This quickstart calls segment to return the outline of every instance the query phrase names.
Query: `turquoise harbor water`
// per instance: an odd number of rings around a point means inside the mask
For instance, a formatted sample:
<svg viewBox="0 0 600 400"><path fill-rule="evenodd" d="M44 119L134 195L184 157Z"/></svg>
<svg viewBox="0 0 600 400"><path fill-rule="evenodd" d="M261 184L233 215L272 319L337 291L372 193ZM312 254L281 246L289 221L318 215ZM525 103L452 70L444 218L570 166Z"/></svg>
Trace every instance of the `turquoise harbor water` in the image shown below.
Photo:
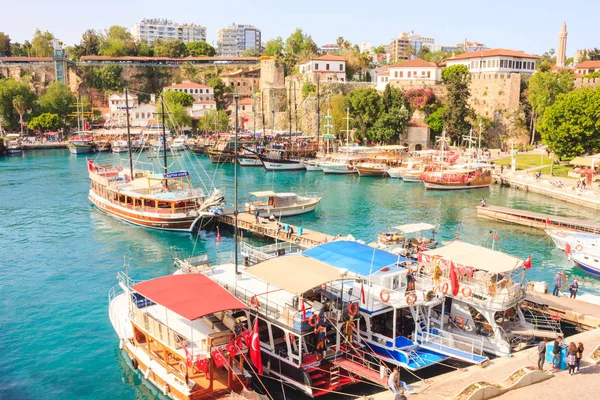
<svg viewBox="0 0 600 400"><path fill-rule="evenodd" d="M26 152L21 156L0 157L0 342L2 349L0 360L0 399L147 399L155 397L126 366L107 315L107 293L116 283L116 274L123 269L125 256L132 278L141 280L172 273L170 246L176 247L186 254L207 252L214 258L216 238L214 232L201 232L198 239L188 234L153 231L126 224L95 210L87 200L88 181L84 156L71 155L65 150ZM478 220L474 208L482 197L492 204L584 218L599 218L596 212L568 205L533 194L495 186L488 190L447 193L425 191L423 186L385 179L350 176L327 176L317 172L266 173L262 168L241 168L239 181L241 202L248 191L273 188L280 191L319 192L326 195L316 213L289 219L292 223L333 234L351 234L368 242L375 240L377 233L398 224L422 221L439 224L441 240L453 239L457 233L461 239L472 243L491 246L491 230L496 230L500 240L496 248L523 258L533 253L534 268L527 274L527 279L550 281L555 271L566 268L569 278L578 277L582 291L600 295L600 281L571 268L564 254L556 249L542 231ZM227 188L228 201L232 199L233 165L216 167L205 158L195 158L196 167L202 164L208 173L203 175L205 183L213 178L217 187ZM232 237L224 231L219 251L232 250ZM120 156L108 154L99 156L99 160L115 162Z"/></svg>

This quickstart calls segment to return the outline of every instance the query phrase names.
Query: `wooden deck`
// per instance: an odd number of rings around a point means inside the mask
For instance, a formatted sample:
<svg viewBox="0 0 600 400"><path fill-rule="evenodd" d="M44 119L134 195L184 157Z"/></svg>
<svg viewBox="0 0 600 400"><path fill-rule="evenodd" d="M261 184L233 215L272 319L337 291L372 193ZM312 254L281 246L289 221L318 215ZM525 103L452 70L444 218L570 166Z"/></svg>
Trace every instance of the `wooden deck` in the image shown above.
<svg viewBox="0 0 600 400"><path fill-rule="evenodd" d="M590 330L600 328L600 306L588 302L561 296L553 296L552 294L535 292L531 287L528 287L526 299L523 303L522 306L536 312L545 314L548 317L559 317L560 319L576 326L583 330Z"/></svg>
<svg viewBox="0 0 600 400"><path fill-rule="evenodd" d="M556 216L545 214L497 206L477 206L477 216L484 219L499 221L541 229L566 229L579 232L583 232L595 234L600 234L600 223L588 220L583 220L567 217Z"/></svg>
<svg viewBox="0 0 600 400"><path fill-rule="evenodd" d="M238 229L251 233L256 236L270 238L274 240L283 241L297 244L304 247L310 248L334 240L334 236L303 228L302 236L299 233L299 227L294 225L288 224L284 221L278 222L272 222L265 218L259 218L260 222L258 225L254 216L245 212L238 213ZM226 209L224 215L217 217L217 224L225 224L233 227L235 223L235 219L233 214L233 210ZM294 233L290 235L282 228L286 225L292 227ZM278 224L281 226L278 230Z"/></svg>

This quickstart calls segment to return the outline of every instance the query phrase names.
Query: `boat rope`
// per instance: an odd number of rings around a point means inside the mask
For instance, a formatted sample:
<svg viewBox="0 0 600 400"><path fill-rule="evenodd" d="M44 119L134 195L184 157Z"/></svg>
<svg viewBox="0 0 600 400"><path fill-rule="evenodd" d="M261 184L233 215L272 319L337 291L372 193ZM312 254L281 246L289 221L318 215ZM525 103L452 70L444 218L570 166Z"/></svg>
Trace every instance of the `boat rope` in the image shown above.
<svg viewBox="0 0 600 400"><path fill-rule="evenodd" d="M274 400L264 383L261 379L261 375L259 375L258 371L256 371L252 363L247 358L244 353L241 353L242 357L245 359L246 363L251 369L261 384L265 391L268 397L272 400ZM262 376L265 378L268 376L264 375Z"/></svg>
<svg viewBox="0 0 600 400"><path fill-rule="evenodd" d="M349 396L353 398L361 398L365 396L361 395L358 395L350 393L333 390L327 389L320 387L316 387L305 384L303 385L307 387L318 391L327 391L327 393L340 394L340 395ZM264 375L264 378L279 382L297 390L297 387L294 386L285 381L280 378Z"/></svg>

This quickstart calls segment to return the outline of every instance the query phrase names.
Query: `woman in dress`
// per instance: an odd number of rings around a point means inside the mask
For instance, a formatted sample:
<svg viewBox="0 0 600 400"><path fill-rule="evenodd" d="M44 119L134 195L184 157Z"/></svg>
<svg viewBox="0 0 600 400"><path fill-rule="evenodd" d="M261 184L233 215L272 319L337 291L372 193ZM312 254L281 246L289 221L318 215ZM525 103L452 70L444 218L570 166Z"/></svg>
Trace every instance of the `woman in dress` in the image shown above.
<svg viewBox="0 0 600 400"><path fill-rule="evenodd" d="M566 361L568 366L569 371L569 375L573 375L575 372L576 363L577 357L577 345L573 342L572 341L569 345L567 353Z"/></svg>

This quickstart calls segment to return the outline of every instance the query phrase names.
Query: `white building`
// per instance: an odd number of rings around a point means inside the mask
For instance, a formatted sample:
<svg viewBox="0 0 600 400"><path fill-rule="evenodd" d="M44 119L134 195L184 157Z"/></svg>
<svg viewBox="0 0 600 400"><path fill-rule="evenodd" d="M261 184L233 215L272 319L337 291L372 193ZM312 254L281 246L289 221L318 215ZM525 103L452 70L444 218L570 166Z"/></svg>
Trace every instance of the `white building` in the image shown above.
<svg viewBox="0 0 600 400"><path fill-rule="evenodd" d="M506 49L491 49L487 50L476 51L460 54L446 60L447 67L454 65L462 64L466 66L471 73L517 73L532 74L536 71L536 66L539 56L527 54L521 51L510 50Z"/></svg>
<svg viewBox="0 0 600 400"><path fill-rule="evenodd" d="M327 54L325 55L319 56L303 63L298 65L298 69L299 73L314 78L315 73L321 74L323 80L331 82L345 82L346 78L346 60L344 57Z"/></svg>
<svg viewBox="0 0 600 400"><path fill-rule="evenodd" d="M212 100L200 100L194 102L192 106L189 110L190 116L197 118L201 117L213 110L217 109L216 105L216 101Z"/></svg>
<svg viewBox="0 0 600 400"><path fill-rule="evenodd" d="M429 62L416 58L417 59L408 60L397 63L388 67L385 72L378 74L376 81L378 90L384 90L386 85L393 82L428 84L434 84L441 81L442 69L434 63Z"/></svg>
<svg viewBox="0 0 600 400"><path fill-rule="evenodd" d="M600 60L592 61L594 60L589 60L579 63L576 67L576 73L580 75L584 75L592 73L598 71L600 71Z"/></svg>
<svg viewBox="0 0 600 400"><path fill-rule="evenodd" d="M184 81L179 84L175 84L164 87L165 92L166 91L172 90L190 94L194 99L196 101L203 101L214 100L214 89L210 86L199 84L189 81Z"/></svg>
<svg viewBox="0 0 600 400"><path fill-rule="evenodd" d="M126 99L125 94L119 94L115 93L110 95L108 99L108 103L110 112L109 119L109 123L114 126L126 126L127 122L127 115ZM130 112L131 114L132 109L139 106L138 97L134 94L128 94L127 99Z"/></svg>
<svg viewBox="0 0 600 400"><path fill-rule="evenodd" d="M180 40L186 43L197 41L206 41L206 28L195 24L176 24L169 20L165 19L145 19L134 25L130 30L133 37L138 41L145 41L150 44L158 39L165 40Z"/></svg>
<svg viewBox="0 0 600 400"><path fill-rule="evenodd" d="M143 104L130 110L130 118L132 127L145 127L151 125L151 122L157 120L158 106L155 104Z"/></svg>
<svg viewBox="0 0 600 400"><path fill-rule="evenodd" d="M236 57L241 56L244 51L255 48L261 49L261 31L252 25L242 25L232 24L232 25L219 29L217 37L217 51L219 56Z"/></svg>

